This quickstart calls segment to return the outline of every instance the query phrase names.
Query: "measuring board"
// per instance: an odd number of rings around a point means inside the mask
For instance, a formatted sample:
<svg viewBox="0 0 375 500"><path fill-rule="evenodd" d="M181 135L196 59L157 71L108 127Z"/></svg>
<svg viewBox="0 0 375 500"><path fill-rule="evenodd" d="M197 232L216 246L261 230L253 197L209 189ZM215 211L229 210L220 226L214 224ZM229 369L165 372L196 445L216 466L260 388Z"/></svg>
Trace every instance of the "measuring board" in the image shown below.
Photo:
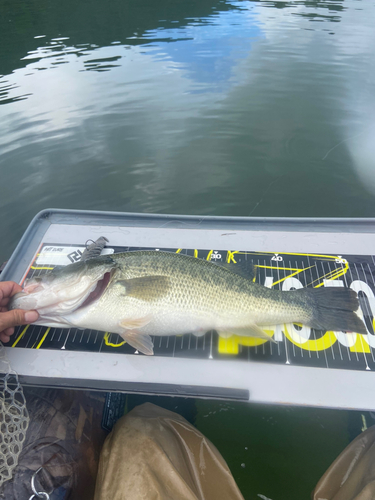
<svg viewBox="0 0 375 500"><path fill-rule="evenodd" d="M375 343L373 309L375 312L375 261L370 250L375 248L375 225L374 220L282 219L186 217L49 210L41 213L33 220L1 276L2 280L12 279L21 283L27 278L42 275L55 267L79 261L85 248L85 242L104 236L110 241L102 253L114 253L147 249L179 253L214 262L226 262L246 268L255 265L257 282L271 288L283 290L305 287L341 286L353 288L359 295L362 315L368 331L367 335L339 332L324 332L293 324L263 327L278 343L241 336L222 338L213 330L199 337L188 332L181 336L153 337L155 356L149 357L138 353L117 334L91 330L50 328L33 325L17 328L7 348L11 363L26 384L88 388L104 390L247 400L260 402L373 409L372 388L375 383Z"/></svg>

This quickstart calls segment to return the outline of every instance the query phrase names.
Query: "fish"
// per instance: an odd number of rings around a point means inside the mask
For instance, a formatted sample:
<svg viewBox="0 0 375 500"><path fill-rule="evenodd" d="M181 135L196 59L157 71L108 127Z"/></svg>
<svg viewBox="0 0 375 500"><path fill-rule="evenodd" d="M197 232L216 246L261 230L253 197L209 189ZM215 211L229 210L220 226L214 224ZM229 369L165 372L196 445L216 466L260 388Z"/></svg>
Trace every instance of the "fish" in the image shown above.
<svg viewBox="0 0 375 500"><path fill-rule="evenodd" d="M256 337L275 342L273 338L263 330L262 326L290 323L299 323L320 330L349 331L367 335L367 328L358 314L359 302L355 291L345 287L307 288L284 291L269 288L254 282L254 275L246 275L233 264L223 266L216 263L185 255L164 251L142 250L98 256L94 250L88 258L66 266L55 268L50 272L26 281L23 291L14 295L9 308L36 309L40 317L36 324L50 327L92 329L119 334L128 344L143 354L153 355L152 336L165 336L189 333L199 336L215 329L219 335L227 338L233 335Z"/></svg>

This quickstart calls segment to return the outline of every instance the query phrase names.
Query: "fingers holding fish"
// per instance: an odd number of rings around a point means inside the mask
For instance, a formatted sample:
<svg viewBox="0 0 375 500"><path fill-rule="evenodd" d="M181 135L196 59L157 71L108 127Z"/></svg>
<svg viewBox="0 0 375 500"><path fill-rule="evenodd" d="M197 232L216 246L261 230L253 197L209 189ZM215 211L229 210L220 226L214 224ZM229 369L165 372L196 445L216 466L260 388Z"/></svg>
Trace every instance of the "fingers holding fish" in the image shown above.
<svg viewBox="0 0 375 500"><path fill-rule="evenodd" d="M14 332L14 327L20 325L33 322L37 320L39 316L36 311L27 311L20 309L8 310L8 306L11 299L18 293L22 291L22 287L16 283L11 281L7 281L5 282L0 282L0 340L5 343L9 342L11 336Z"/></svg>

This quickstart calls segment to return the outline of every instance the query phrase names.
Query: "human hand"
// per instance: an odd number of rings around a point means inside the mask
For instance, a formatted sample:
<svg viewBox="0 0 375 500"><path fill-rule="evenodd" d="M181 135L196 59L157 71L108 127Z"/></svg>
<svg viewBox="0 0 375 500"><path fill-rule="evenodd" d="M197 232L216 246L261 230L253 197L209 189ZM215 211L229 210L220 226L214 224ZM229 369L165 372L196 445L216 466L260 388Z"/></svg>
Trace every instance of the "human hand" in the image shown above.
<svg viewBox="0 0 375 500"><path fill-rule="evenodd" d="M7 306L11 297L17 293L22 291L22 287L19 285L11 281L7 281L3 282L0 282L0 340L5 343L9 341L11 336L14 332L14 326L36 322L39 317L38 313L35 310L27 311L19 309L8 311Z"/></svg>

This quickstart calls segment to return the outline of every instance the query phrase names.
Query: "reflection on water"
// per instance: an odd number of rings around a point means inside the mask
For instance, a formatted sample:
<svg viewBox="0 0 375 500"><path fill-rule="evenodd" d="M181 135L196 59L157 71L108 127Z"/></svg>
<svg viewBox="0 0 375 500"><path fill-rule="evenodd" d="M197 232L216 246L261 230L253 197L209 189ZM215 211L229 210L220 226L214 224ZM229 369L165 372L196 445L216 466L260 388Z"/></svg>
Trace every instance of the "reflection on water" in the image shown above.
<svg viewBox="0 0 375 500"><path fill-rule="evenodd" d="M298 216L372 216L374 212L374 171L371 167L372 157L355 138L373 129L374 103L375 7L369 0L301 1L200 1L184 2L117 0L108 5L96 0L86 3L16 0L3 6L0 24L0 114L2 129L0 140L0 163L2 175L0 189L2 260L9 255L33 214L46 207L227 215Z"/></svg>

